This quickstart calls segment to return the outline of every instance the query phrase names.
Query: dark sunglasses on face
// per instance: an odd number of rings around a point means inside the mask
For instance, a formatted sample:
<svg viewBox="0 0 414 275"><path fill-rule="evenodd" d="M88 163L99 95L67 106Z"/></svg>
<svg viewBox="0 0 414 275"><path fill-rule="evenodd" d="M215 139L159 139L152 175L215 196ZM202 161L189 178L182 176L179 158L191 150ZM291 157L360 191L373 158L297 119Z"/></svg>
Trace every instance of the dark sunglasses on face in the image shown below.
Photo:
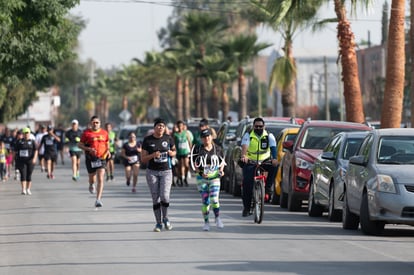
<svg viewBox="0 0 414 275"><path fill-rule="evenodd" d="M257 129L261 129L265 126L263 125L255 125L254 128Z"/></svg>

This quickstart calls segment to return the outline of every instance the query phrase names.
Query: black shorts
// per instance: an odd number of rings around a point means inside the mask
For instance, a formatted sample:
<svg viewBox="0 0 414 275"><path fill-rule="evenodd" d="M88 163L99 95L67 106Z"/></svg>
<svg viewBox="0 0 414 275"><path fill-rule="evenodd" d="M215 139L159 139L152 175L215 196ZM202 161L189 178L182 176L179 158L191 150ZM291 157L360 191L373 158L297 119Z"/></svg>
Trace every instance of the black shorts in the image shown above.
<svg viewBox="0 0 414 275"><path fill-rule="evenodd" d="M57 159L57 154L55 153L53 154L45 153L43 157L44 157L45 160L49 160L56 161Z"/></svg>
<svg viewBox="0 0 414 275"><path fill-rule="evenodd" d="M97 170L106 168L106 159L102 159L96 158L98 159L92 159L87 157L85 160L86 167L89 174L95 173Z"/></svg>
<svg viewBox="0 0 414 275"><path fill-rule="evenodd" d="M69 153L71 157L76 156L78 160L81 156L82 152L83 151L69 151Z"/></svg>

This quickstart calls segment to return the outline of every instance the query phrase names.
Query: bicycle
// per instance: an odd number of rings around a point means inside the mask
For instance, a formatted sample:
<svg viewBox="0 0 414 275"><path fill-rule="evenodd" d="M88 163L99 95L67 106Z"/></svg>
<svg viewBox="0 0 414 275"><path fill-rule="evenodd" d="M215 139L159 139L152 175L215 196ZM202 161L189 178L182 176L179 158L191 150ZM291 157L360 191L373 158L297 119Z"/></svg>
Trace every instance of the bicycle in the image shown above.
<svg viewBox="0 0 414 275"><path fill-rule="evenodd" d="M254 176L253 193L252 191L251 211L253 211L254 222L259 224L263 221L264 208L265 190L265 186L267 178L267 171L261 166L264 164L268 164L272 162L266 161L262 162L258 161L253 161L249 160L248 164L254 164L255 166Z"/></svg>

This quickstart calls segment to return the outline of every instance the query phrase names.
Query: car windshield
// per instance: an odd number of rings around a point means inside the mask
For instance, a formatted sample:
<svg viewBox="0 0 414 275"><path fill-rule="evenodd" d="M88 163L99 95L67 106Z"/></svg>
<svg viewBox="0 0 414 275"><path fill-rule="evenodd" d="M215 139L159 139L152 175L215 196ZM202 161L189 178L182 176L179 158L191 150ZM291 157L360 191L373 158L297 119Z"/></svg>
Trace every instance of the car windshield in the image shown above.
<svg viewBox="0 0 414 275"><path fill-rule="evenodd" d="M414 164L414 136L385 136L380 139L378 149L378 155L377 159L378 163L387 164Z"/></svg>
<svg viewBox="0 0 414 275"><path fill-rule="evenodd" d="M350 157L355 155L357 152L363 140L363 138L350 138L346 140L346 143L344 149L342 153L342 159L349 160Z"/></svg>
<svg viewBox="0 0 414 275"><path fill-rule="evenodd" d="M346 131L351 131L354 129L346 128L323 127L310 127L308 128L307 128L303 138L301 142L300 147L304 149L322 149L327 145L331 138L332 137L336 135L338 133Z"/></svg>

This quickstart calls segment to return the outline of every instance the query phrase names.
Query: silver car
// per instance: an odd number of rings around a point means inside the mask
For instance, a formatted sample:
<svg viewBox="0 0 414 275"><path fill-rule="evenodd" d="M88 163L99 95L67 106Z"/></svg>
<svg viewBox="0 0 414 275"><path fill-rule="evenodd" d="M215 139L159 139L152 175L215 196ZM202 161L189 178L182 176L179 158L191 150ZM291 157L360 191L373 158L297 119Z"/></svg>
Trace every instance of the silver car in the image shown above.
<svg viewBox="0 0 414 275"><path fill-rule="evenodd" d="M332 137L322 153L316 159L312 170L310 182L310 189L308 207L308 212L309 216L314 217L322 216L324 211L328 210L328 219L331 221L341 221L342 215L342 203L344 187L344 181L349 162L349 158L356 154L363 140L369 132L365 131L363 132L342 132Z"/></svg>
<svg viewBox="0 0 414 275"><path fill-rule="evenodd" d="M414 226L414 129L404 128L392 129L381 129L371 131L364 140L357 154L350 158L348 169L345 179L345 193L343 206L342 225L343 229L357 229L360 222L361 229L365 234L376 235L382 234L385 224L405 224Z"/></svg>

